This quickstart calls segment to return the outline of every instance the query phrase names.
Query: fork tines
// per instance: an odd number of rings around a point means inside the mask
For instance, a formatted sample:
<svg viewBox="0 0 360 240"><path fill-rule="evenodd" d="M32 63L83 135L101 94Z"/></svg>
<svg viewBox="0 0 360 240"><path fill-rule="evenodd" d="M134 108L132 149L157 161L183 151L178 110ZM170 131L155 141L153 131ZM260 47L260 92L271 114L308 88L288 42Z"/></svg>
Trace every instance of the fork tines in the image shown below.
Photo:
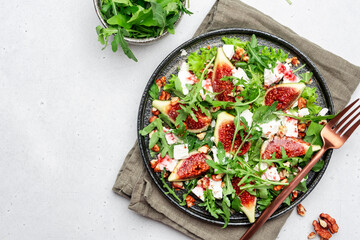
<svg viewBox="0 0 360 240"><path fill-rule="evenodd" d="M359 118L360 114L360 110L359 98L353 102L349 105L334 118L328 123L330 128L332 128L334 132L347 138L351 135L360 124L360 119L353 124L352 123ZM350 109L354 109L349 113L348 113Z"/></svg>

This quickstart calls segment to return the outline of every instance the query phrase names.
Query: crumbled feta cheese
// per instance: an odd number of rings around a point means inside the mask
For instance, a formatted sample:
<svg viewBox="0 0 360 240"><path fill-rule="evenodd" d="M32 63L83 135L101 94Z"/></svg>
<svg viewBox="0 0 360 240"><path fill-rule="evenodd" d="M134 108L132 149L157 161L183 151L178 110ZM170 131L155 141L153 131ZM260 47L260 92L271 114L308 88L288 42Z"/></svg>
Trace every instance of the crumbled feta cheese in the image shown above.
<svg viewBox="0 0 360 240"><path fill-rule="evenodd" d="M177 160L173 159L170 158L169 155L165 155L162 159L161 157L161 154L158 154L158 165L160 168L160 170L163 170L163 168L167 168L165 169L171 172L174 170L178 162Z"/></svg>
<svg viewBox="0 0 360 240"><path fill-rule="evenodd" d="M214 145L211 149L211 150L213 154L213 158L214 162L219 163L219 160L217 156L217 147L215 146Z"/></svg>
<svg viewBox="0 0 360 240"><path fill-rule="evenodd" d="M222 186L221 188L222 181L215 181L211 179L210 180L209 189L213 190L212 191L212 195L213 193L214 198L219 199L223 198L222 197Z"/></svg>
<svg viewBox="0 0 360 240"><path fill-rule="evenodd" d="M200 186L195 186L197 187L193 188L192 193L196 195L197 197L203 201L204 201L204 189Z"/></svg>
<svg viewBox="0 0 360 240"><path fill-rule="evenodd" d="M260 171L263 171L267 169L268 168L268 164L266 163L261 162L260 164L260 168L261 170ZM259 171L259 165L258 163L254 168L255 171Z"/></svg>
<svg viewBox="0 0 360 240"><path fill-rule="evenodd" d="M285 72L283 78L283 83L296 83L300 81L300 78L299 78L294 74L293 73L291 70L289 70Z"/></svg>
<svg viewBox="0 0 360 240"><path fill-rule="evenodd" d="M223 49L224 53L229 60L232 58L235 53L234 46L235 45L231 45L225 44L224 46L223 44Z"/></svg>
<svg viewBox="0 0 360 240"><path fill-rule="evenodd" d="M281 121L277 120L273 120L267 123L261 124L260 123L260 127L262 128L262 137L267 138L269 138L274 135L278 132L279 128L281 125Z"/></svg>
<svg viewBox="0 0 360 240"><path fill-rule="evenodd" d="M215 142L215 137L213 136L209 139L213 142Z"/></svg>
<svg viewBox="0 0 360 240"><path fill-rule="evenodd" d="M177 143L177 140L174 134L172 133L166 133L165 136L167 142L169 142L167 143L171 145Z"/></svg>
<svg viewBox="0 0 360 240"><path fill-rule="evenodd" d="M251 81L250 80L243 69L239 67L240 68L235 69L237 68L232 69L232 76L237 78L245 80L247 82ZM233 79L233 84L237 84L238 81L235 79L234 81Z"/></svg>
<svg viewBox="0 0 360 240"><path fill-rule="evenodd" d="M188 146L187 144L178 144L180 145L175 145L174 148L174 159L185 159L189 157Z"/></svg>
<svg viewBox="0 0 360 240"><path fill-rule="evenodd" d="M199 90L202 97L204 101L206 97L208 94L212 100L214 97L214 95L210 93L213 93L213 89L211 81L211 79L209 78L202 81L202 87L206 90L205 93L203 89Z"/></svg>
<svg viewBox="0 0 360 240"><path fill-rule="evenodd" d="M298 115L299 117L303 117L310 114L309 111L309 109L307 108L303 108L298 111Z"/></svg>
<svg viewBox="0 0 360 240"><path fill-rule="evenodd" d="M276 81L278 81L282 79L286 71L290 70L290 66L287 64L282 64L281 62L277 61L277 66L275 67L273 71L274 71Z"/></svg>
<svg viewBox="0 0 360 240"><path fill-rule="evenodd" d="M166 133L171 129L164 127L163 128L163 132Z"/></svg>
<svg viewBox="0 0 360 240"><path fill-rule="evenodd" d="M228 158L232 159L233 157L233 155L229 153L225 153L225 156Z"/></svg>
<svg viewBox="0 0 360 240"><path fill-rule="evenodd" d="M214 128L216 124L216 121L214 120L212 120L211 125L212 128Z"/></svg>
<svg viewBox="0 0 360 240"><path fill-rule="evenodd" d="M269 86L277 81L276 76L275 78L275 73L271 72L273 71L269 69L264 69L264 85Z"/></svg>
<svg viewBox="0 0 360 240"><path fill-rule="evenodd" d="M186 85L188 84L192 85L199 81L198 80L195 75L189 72L189 67L187 63L185 62L183 62L178 73L178 77L181 83L183 94L186 95L190 92L189 91Z"/></svg>
<svg viewBox="0 0 360 240"><path fill-rule="evenodd" d="M248 109L244 111L239 115L242 117L244 117L249 127L251 127L253 121L252 116L253 118L253 114L254 113L250 112Z"/></svg>
<svg viewBox="0 0 360 240"><path fill-rule="evenodd" d="M271 167L269 168L268 168L264 174L267 179L273 181L280 181L280 177L279 175L276 167Z"/></svg>
<svg viewBox="0 0 360 240"><path fill-rule="evenodd" d="M181 49L180 52L181 52L181 56L186 56L188 54L186 50L185 49Z"/></svg>
<svg viewBox="0 0 360 240"><path fill-rule="evenodd" d="M327 108L322 108L318 114L320 116L324 116L328 113L329 109Z"/></svg>
<svg viewBox="0 0 360 240"><path fill-rule="evenodd" d="M208 189L212 190L212 195L213 193L214 198L219 199L223 198L222 197L222 189L221 184L222 186L222 181L215 181L206 177L204 177L208 179L209 183ZM200 185L197 185L192 191L192 193L196 195L197 197L203 201L204 201L204 191L207 189Z"/></svg>
<svg viewBox="0 0 360 240"><path fill-rule="evenodd" d="M286 131L285 135L289 137L298 137L298 120L290 117L283 117L282 115L281 119L282 125L286 127Z"/></svg>

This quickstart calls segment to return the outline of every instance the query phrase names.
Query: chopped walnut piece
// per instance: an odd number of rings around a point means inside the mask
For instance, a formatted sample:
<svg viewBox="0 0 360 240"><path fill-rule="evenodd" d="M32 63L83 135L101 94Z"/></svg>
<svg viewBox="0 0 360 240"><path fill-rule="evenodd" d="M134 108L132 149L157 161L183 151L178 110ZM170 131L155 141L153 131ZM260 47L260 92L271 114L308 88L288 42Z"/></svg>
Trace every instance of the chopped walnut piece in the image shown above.
<svg viewBox="0 0 360 240"><path fill-rule="evenodd" d="M298 99L298 109L301 109L306 107L307 100L305 98L301 97Z"/></svg>
<svg viewBox="0 0 360 240"><path fill-rule="evenodd" d="M292 57L291 62L293 65L297 67L299 64L300 63L298 59L296 58L298 57Z"/></svg>
<svg viewBox="0 0 360 240"><path fill-rule="evenodd" d="M242 60L247 63L248 63L249 59L249 56L246 54L244 55Z"/></svg>
<svg viewBox="0 0 360 240"><path fill-rule="evenodd" d="M320 125L324 125L324 127L327 123L327 120L325 119L321 120L319 123Z"/></svg>
<svg viewBox="0 0 360 240"><path fill-rule="evenodd" d="M300 123L302 124L298 124L298 131L301 132L305 132L306 128L307 127L305 123Z"/></svg>
<svg viewBox="0 0 360 240"><path fill-rule="evenodd" d="M184 189L183 182L178 181L174 181L173 183L172 181L172 187L176 190Z"/></svg>
<svg viewBox="0 0 360 240"><path fill-rule="evenodd" d="M306 135L306 133L304 132L299 132L298 135L300 138L304 138Z"/></svg>
<svg viewBox="0 0 360 240"><path fill-rule="evenodd" d="M159 89L164 86L164 85L160 79L156 79L155 82L155 83L158 87Z"/></svg>
<svg viewBox="0 0 360 240"><path fill-rule="evenodd" d="M187 195L185 199L188 209L189 208L195 205L195 200L192 196L188 195Z"/></svg>
<svg viewBox="0 0 360 240"><path fill-rule="evenodd" d="M152 167L153 169L157 166L158 162L158 160L156 159L152 160L150 162L151 169Z"/></svg>
<svg viewBox="0 0 360 240"><path fill-rule="evenodd" d="M203 133L199 133L196 135L199 140L203 140L206 134L206 132L201 132Z"/></svg>
<svg viewBox="0 0 360 240"><path fill-rule="evenodd" d="M285 169L284 169L279 172L280 180L282 180L288 177L289 177L289 172Z"/></svg>
<svg viewBox="0 0 360 240"><path fill-rule="evenodd" d="M157 109L153 107L152 110L152 114L156 116L158 116L160 113L161 112Z"/></svg>
<svg viewBox="0 0 360 240"><path fill-rule="evenodd" d="M322 238L327 239L331 238L332 236L328 230L321 227L321 226L315 219L312 224L313 224L315 232Z"/></svg>
<svg viewBox="0 0 360 240"><path fill-rule="evenodd" d="M170 93L166 92L167 91L162 91L162 93L160 97L159 95L159 100L166 100L170 99L171 96Z"/></svg>
<svg viewBox="0 0 360 240"><path fill-rule="evenodd" d="M308 237L306 238L311 239L315 238L316 235L315 232L311 232L308 236Z"/></svg>
<svg viewBox="0 0 360 240"><path fill-rule="evenodd" d="M332 234L337 233L339 228L337 224L335 219L333 218L328 214L321 213L319 217L327 223L327 226L331 232Z"/></svg>
<svg viewBox="0 0 360 240"><path fill-rule="evenodd" d="M151 150L155 152L159 152L160 150L160 148L156 143Z"/></svg>
<svg viewBox="0 0 360 240"><path fill-rule="evenodd" d="M177 104L180 99L178 98L180 97L175 97L171 98L170 104L173 106Z"/></svg>
<svg viewBox="0 0 360 240"><path fill-rule="evenodd" d="M292 192L292 196L291 201L294 201L298 196L298 194L299 192L295 190L295 191Z"/></svg>
<svg viewBox="0 0 360 240"><path fill-rule="evenodd" d="M276 191L282 190L281 189L285 186L283 185L277 185L276 187L275 185L273 189ZM284 179L279 182L283 183L288 183L288 179Z"/></svg>
<svg viewBox="0 0 360 240"><path fill-rule="evenodd" d="M237 47L235 53L236 51L236 58L240 60L243 55L245 52L245 50L243 48Z"/></svg>
<svg viewBox="0 0 360 240"><path fill-rule="evenodd" d="M203 146L199 148L198 147L198 152L202 153L207 154L209 150L209 146L207 145L205 145Z"/></svg>
<svg viewBox="0 0 360 240"><path fill-rule="evenodd" d="M152 123L156 118L157 120L157 116L153 116L149 119L149 123Z"/></svg>
<svg viewBox="0 0 360 240"><path fill-rule="evenodd" d="M297 213L301 216L305 216L306 210L302 204L298 204L297 207Z"/></svg>
<svg viewBox="0 0 360 240"><path fill-rule="evenodd" d="M211 110L209 111L213 113L218 111L219 109L220 111L220 107L212 107L209 109Z"/></svg>
<svg viewBox="0 0 360 240"><path fill-rule="evenodd" d="M218 174L210 176L212 177L212 180L217 181L221 181L223 176L225 175L223 174Z"/></svg>

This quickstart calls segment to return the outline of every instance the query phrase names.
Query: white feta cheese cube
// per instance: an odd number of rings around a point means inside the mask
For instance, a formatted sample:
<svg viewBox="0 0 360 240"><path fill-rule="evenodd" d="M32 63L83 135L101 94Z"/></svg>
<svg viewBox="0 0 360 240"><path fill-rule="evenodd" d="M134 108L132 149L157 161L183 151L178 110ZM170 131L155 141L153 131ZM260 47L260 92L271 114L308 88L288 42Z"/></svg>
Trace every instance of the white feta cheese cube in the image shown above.
<svg viewBox="0 0 360 240"><path fill-rule="evenodd" d="M217 156L217 147L215 146L214 145L211 149L211 150L213 154L213 158L214 162L219 163L219 160Z"/></svg>
<svg viewBox="0 0 360 240"><path fill-rule="evenodd" d="M280 181L280 177L279 175L276 167L272 167L268 168L264 174L266 178L267 179L273 181Z"/></svg>
<svg viewBox="0 0 360 240"><path fill-rule="evenodd" d="M169 155L165 155L162 159L161 154L158 154L158 165L161 171L162 170L165 168L169 171L172 172L175 168L178 162L177 160L173 159L170 158Z"/></svg>
<svg viewBox="0 0 360 240"><path fill-rule="evenodd" d="M236 68L232 69L232 76L237 78L245 80L247 82L251 81L250 80L243 69L239 67L240 68ZM236 80L233 80L233 84L237 84L238 80L234 79Z"/></svg>
<svg viewBox="0 0 360 240"><path fill-rule="evenodd" d="M249 127L251 127L253 121L252 116L253 118L253 113L251 112L247 109L248 110L243 111L240 115L240 116L245 118L246 122L247 122Z"/></svg>
<svg viewBox="0 0 360 240"><path fill-rule="evenodd" d="M320 116L324 116L328 113L329 109L327 108L322 108L318 114Z"/></svg>
<svg viewBox="0 0 360 240"><path fill-rule="evenodd" d="M299 110L298 111L298 115L299 117L303 117L310 114L309 111L309 109L307 108L303 108Z"/></svg>
<svg viewBox="0 0 360 240"><path fill-rule="evenodd" d="M188 145L186 144L178 144L180 145L175 145L174 148L174 159L185 159L189 157Z"/></svg>
<svg viewBox="0 0 360 240"><path fill-rule="evenodd" d="M204 189L200 186L196 186L193 190L192 188L192 193L196 195L197 197L203 201L204 201Z"/></svg>
<svg viewBox="0 0 360 240"><path fill-rule="evenodd" d="M268 69L265 69L264 72L264 85L269 86L274 83L278 81L277 80L275 76L275 74L272 70Z"/></svg>
<svg viewBox="0 0 360 240"><path fill-rule="evenodd" d="M174 134L172 133L166 133L165 136L167 143L171 145L177 143L177 140Z"/></svg>
<svg viewBox="0 0 360 240"><path fill-rule="evenodd" d="M183 94L186 95L190 92L189 91L186 85L188 84L192 85L199 81L198 80L195 75L189 72L189 67L187 63L185 62L183 62L178 73L178 77L181 83Z"/></svg>
<svg viewBox="0 0 360 240"><path fill-rule="evenodd" d="M214 198L219 199L223 198L222 197L222 186L221 188L222 181L213 181L215 180L210 179L210 183L208 188L212 190L212 195L213 193Z"/></svg>
<svg viewBox="0 0 360 240"><path fill-rule="evenodd" d="M224 53L229 60L232 58L235 53L234 46L234 45L225 44L224 46L223 44L223 49Z"/></svg>
<svg viewBox="0 0 360 240"><path fill-rule="evenodd" d="M290 117L281 117L281 119L282 125L286 127L286 131L285 135L289 137L298 137L298 120Z"/></svg>
<svg viewBox="0 0 360 240"><path fill-rule="evenodd" d="M269 138L274 135L278 132L279 128L281 125L281 121L279 120L273 120L267 123L261 124L260 123L260 127L262 128L262 137L267 138Z"/></svg>

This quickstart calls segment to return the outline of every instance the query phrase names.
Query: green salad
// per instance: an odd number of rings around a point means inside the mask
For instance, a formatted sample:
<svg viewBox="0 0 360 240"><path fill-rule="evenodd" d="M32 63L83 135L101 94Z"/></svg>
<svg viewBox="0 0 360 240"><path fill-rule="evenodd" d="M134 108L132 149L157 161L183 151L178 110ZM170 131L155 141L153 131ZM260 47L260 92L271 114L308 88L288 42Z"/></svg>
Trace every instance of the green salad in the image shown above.
<svg viewBox="0 0 360 240"><path fill-rule="evenodd" d="M256 36L254 35L247 41L237 38L222 37L223 45L214 47L206 46L188 54L184 49L181 54L187 56L177 72L168 79L164 77L155 80L149 91L153 108L149 123L140 133L148 140L150 154L152 158L151 167L160 175L165 189L182 205L190 208L196 205L204 208L215 219L223 219L225 228L232 214L239 212L245 214L250 222L255 221L255 212L264 210L281 191L307 163L315 151L319 150L322 145L320 133L325 123L335 116L327 114L329 109L318 106L316 102L317 96L315 87L311 87L312 73L305 71L305 66L295 57L290 57L282 50L258 44ZM284 203L288 205L303 192L307 191L306 177L288 197ZM324 162L320 160L313 169L316 173L322 169Z"/></svg>
<svg viewBox="0 0 360 240"><path fill-rule="evenodd" d="M181 13L192 14L190 11L185 8L182 0L101 0L101 15L108 25L108 27L104 28L100 26L96 27L99 42L106 48L110 36L114 35L111 45L114 52L118 51L118 46L120 45L124 53L131 59L137 62L137 59L129 47L124 38L125 37L137 39L156 37L161 35L165 30L174 35L174 25L180 17Z"/></svg>

